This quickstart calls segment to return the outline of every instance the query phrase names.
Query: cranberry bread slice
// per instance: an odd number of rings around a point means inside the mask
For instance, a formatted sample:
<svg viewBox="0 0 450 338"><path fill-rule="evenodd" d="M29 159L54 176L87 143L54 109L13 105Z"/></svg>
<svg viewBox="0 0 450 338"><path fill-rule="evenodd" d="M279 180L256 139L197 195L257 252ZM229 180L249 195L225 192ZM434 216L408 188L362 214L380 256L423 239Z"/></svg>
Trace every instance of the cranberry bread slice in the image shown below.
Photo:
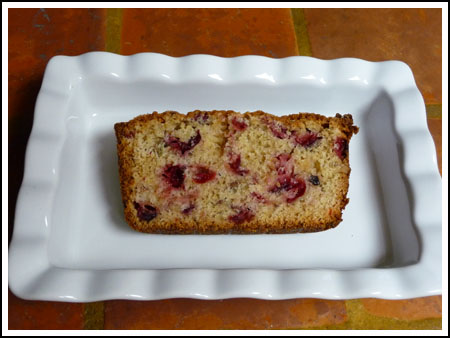
<svg viewBox="0 0 450 338"><path fill-rule="evenodd" d="M195 111L184 115L171 111L160 114L156 113L139 116L127 123L117 123L115 127L119 160L121 188L126 220L131 227L139 231L151 233L208 234L231 233L282 233L319 231L337 226L342 218L342 211L348 202L347 195L350 171L348 155L348 145L351 138L359 129L353 125L351 114L330 118L315 114L306 113L277 117L260 111L242 114L232 111Z"/></svg>

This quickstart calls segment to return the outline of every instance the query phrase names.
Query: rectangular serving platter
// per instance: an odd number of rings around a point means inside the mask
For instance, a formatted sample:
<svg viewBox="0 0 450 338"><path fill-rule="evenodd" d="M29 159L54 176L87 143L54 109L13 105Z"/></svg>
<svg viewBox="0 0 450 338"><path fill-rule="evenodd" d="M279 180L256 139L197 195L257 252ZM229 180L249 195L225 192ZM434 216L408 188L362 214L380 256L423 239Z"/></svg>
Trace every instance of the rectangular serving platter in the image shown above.
<svg viewBox="0 0 450 338"><path fill-rule="evenodd" d="M152 53L124 56L101 52L93 52L74 57L56 56L48 64L36 105L33 127L27 148L24 178L17 203L14 231L9 253L9 286L17 296L28 299L71 301L80 302L110 299L137 299L144 300L183 297L214 299L241 297L276 299L307 297L337 299L369 297L396 299L441 294L441 253L441 183L433 141L427 128L425 106L410 69L406 64L397 61L373 62L349 58L326 61L308 57L270 58L259 56L224 58L207 55L194 55L178 58ZM328 115L351 113L360 131L350 143L350 202L344 212L343 221L337 228L319 233L275 235L154 235L135 232L124 221L119 184L114 123L127 121L138 115L155 111L175 110L184 113L194 110L229 109L242 112L261 110L277 115L311 112Z"/></svg>

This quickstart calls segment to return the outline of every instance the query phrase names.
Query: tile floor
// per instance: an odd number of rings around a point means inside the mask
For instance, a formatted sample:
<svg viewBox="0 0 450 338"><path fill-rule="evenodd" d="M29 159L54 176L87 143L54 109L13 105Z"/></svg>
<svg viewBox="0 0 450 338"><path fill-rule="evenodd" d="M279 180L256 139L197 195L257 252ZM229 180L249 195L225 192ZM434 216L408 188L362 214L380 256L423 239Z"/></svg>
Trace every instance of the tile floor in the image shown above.
<svg viewBox="0 0 450 338"><path fill-rule="evenodd" d="M8 73L9 105L8 109L9 189L9 233L12 233L17 194L22 180L25 148L32 125L34 105L41 84L44 68L50 57L58 54L75 55L94 50L104 50L128 55L139 52L157 52L175 56L200 53L228 56L251 54L279 57L306 55L327 59L343 57L357 57L375 61L394 59L405 61L411 66L427 106L429 127L435 141L439 162L441 166L442 119L442 102L441 9L194 9L9 9ZM16 329L227 329L282 329L299 328L372 329L441 329L442 298L438 296L398 301L367 299L344 301L327 301L315 299L299 299L280 301L266 301L250 299L207 301L180 299L147 302L111 301L83 304L24 301L9 293L9 329Z"/></svg>

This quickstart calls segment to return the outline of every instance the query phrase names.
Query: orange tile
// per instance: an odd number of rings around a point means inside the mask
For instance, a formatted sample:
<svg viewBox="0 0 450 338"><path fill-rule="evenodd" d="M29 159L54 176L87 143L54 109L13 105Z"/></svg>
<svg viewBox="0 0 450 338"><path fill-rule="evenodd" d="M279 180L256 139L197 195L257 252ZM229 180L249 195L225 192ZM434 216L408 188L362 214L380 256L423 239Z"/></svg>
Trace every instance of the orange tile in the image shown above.
<svg viewBox="0 0 450 338"><path fill-rule="evenodd" d="M392 300L370 299L362 299L361 301L367 311L371 314L382 317L387 317L405 320L417 320L429 318L442 318L442 296L432 296L430 297L419 298L404 300Z"/></svg>
<svg viewBox="0 0 450 338"><path fill-rule="evenodd" d="M79 330L83 328L83 305L74 303L53 302L35 301L27 301L16 297L9 290L8 299L8 329L13 330L25 330L62 329Z"/></svg>
<svg viewBox="0 0 450 338"><path fill-rule="evenodd" d="M44 69L50 57L60 54L69 55L75 55L90 51L104 49L104 16L105 10L99 9L8 9L8 128L9 133L8 137L9 161L8 166L9 180L9 220L9 238L11 237L16 198L22 180L25 148L31 129L34 111L34 104L41 85Z"/></svg>
<svg viewBox="0 0 450 338"><path fill-rule="evenodd" d="M436 152L438 161L439 169L442 176L442 119L438 118L428 118L427 121L428 121L428 125L430 132L433 137L436 149Z"/></svg>
<svg viewBox="0 0 450 338"><path fill-rule="evenodd" d="M105 26L104 21L106 13L104 9L9 9L8 14L9 25L8 30L9 81L15 83L21 80L20 75L35 76L41 73L50 57L57 55L76 55L91 51L104 49L104 40Z"/></svg>
<svg viewBox="0 0 450 338"><path fill-rule="evenodd" d="M419 87L427 103L441 103L442 97L442 24L441 9L304 9L313 56L320 58L329 59L343 57L354 57L366 59L371 61L394 60L401 60L409 64L412 69Z"/></svg>
<svg viewBox="0 0 450 338"><path fill-rule="evenodd" d="M186 299L172 299L168 300L143 302L125 301L111 301L105 302L105 329L279 329L313 327L325 325L344 323L347 319L344 301L334 301L310 299L301 299L274 301L269 301L250 299L236 299L209 301Z"/></svg>
<svg viewBox="0 0 450 338"><path fill-rule="evenodd" d="M297 55L297 48L291 14L289 9L123 9L122 38L122 53L126 55L141 52L156 52L176 56L201 53L228 57L249 54L263 55L273 57L283 57Z"/></svg>
<svg viewBox="0 0 450 338"><path fill-rule="evenodd" d="M55 55L76 55L91 51L104 49L104 18L105 10L99 9L9 9L8 14L8 47L9 105L9 117L21 112L18 108L23 100L34 101L35 97L23 97L23 92L27 90L29 83L35 81L40 82L45 67L49 59Z"/></svg>

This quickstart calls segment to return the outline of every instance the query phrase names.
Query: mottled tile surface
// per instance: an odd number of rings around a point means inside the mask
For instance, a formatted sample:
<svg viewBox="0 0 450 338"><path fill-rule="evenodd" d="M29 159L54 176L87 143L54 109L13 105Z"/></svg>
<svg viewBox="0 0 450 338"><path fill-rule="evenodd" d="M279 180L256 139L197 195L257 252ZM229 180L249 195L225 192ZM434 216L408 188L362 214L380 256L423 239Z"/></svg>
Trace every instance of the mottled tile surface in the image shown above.
<svg viewBox="0 0 450 338"><path fill-rule="evenodd" d="M399 60L406 62L412 69L417 83L427 103L441 103L442 97L442 21L440 9L304 9L313 57L328 59L344 57L356 57L372 61Z"/></svg>
<svg viewBox="0 0 450 338"><path fill-rule="evenodd" d="M397 306L401 304L405 304L405 300L386 301L382 300L380 306L381 311L372 313L369 305L369 312L364 304L365 300L356 299L352 300L347 300L346 305L348 320L344 323L340 325L334 325L321 328L334 329L369 330L438 330L442 329L442 321L441 317L420 319L420 315L416 317L412 316L405 319L396 318L395 310L391 312L385 309L386 307ZM374 301L376 304L376 300L370 300L369 302Z"/></svg>
<svg viewBox="0 0 450 338"><path fill-rule="evenodd" d="M21 299L9 292L8 297L8 329L13 330L27 330L60 329L79 330L83 328L83 304L79 304L59 302L29 301Z"/></svg>
<svg viewBox="0 0 450 338"><path fill-rule="evenodd" d="M274 57L283 57L297 55L297 49L292 19L289 9L123 9L122 54L131 54L141 52L155 52L167 54L173 56L182 56L190 54L212 54L227 57L249 54L253 54Z"/></svg>
<svg viewBox="0 0 450 338"><path fill-rule="evenodd" d="M280 301L269 301L250 299L236 299L213 301L208 301L184 299L143 302L119 301L111 301L105 302L105 329L271 329L302 328L341 323L346 320L345 302L341 301L333 301L309 299L284 300Z"/></svg>
<svg viewBox="0 0 450 338"><path fill-rule="evenodd" d="M389 317L397 319L410 320L417 320L431 318L440 318L442 315L442 296L433 296L427 297L402 300L363 299L361 301L364 306L365 310L374 315L381 317Z"/></svg>

